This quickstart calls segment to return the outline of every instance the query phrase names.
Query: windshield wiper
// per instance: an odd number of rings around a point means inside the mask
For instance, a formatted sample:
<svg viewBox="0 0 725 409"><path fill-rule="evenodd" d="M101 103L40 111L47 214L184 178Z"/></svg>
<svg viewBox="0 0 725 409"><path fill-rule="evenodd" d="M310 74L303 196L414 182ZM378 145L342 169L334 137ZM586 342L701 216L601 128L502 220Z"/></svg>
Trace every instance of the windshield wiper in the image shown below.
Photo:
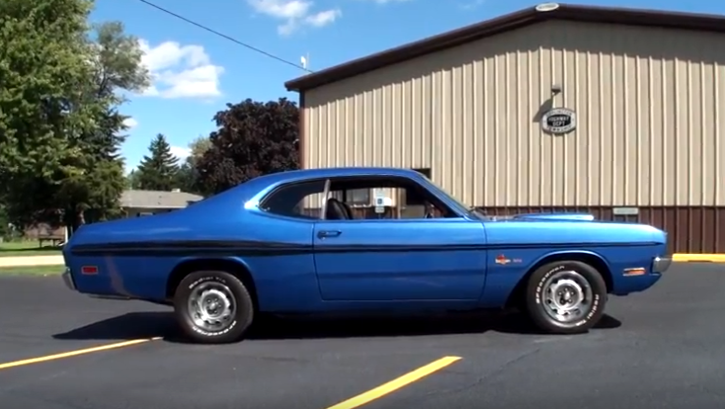
<svg viewBox="0 0 725 409"><path fill-rule="evenodd" d="M475 206L470 206L468 209L469 214L471 214L476 213L484 218L488 218L490 216L488 216L483 208Z"/></svg>

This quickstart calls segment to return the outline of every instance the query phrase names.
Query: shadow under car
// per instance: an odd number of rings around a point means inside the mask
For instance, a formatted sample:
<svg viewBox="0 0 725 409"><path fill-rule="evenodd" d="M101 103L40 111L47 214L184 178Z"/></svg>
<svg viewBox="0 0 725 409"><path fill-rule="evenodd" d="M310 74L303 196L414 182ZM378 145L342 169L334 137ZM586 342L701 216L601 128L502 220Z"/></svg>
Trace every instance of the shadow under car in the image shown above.
<svg viewBox="0 0 725 409"><path fill-rule="evenodd" d="M247 340L296 339L344 338L367 337L401 337L464 334L478 334L490 331L515 334L544 335L529 320L525 315L517 312L507 313L470 313L431 317L359 318L339 318L263 317L254 324L245 338ZM127 340L143 338L160 337L169 342L186 342L176 323L172 312L133 312L96 322L62 333L54 334L53 338L60 340ZM605 314L594 329L609 329L621 326L621 322L615 318Z"/></svg>

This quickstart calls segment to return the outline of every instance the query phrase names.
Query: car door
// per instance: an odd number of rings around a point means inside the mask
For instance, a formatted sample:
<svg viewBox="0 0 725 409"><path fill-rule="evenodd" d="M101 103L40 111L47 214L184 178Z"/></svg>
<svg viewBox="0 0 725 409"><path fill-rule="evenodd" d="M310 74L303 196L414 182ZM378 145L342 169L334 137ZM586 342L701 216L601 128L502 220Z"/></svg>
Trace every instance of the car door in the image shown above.
<svg viewBox="0 0 725 409"><path fill-rule="evenodd" d="M322 298L327 301L463 300L476 300L480 298L485 282L486 263L485 236L483 223L462 218L341 220L320 220L315 223L313 240L315 265Z"/></svg>

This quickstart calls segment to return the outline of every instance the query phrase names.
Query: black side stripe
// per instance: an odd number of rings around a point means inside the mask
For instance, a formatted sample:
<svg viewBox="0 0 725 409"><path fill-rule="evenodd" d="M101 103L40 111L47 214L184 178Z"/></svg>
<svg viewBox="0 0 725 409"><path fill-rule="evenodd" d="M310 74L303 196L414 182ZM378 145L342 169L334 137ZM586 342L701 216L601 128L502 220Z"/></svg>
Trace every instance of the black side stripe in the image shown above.
<svg viewBox="0 0 725 409"><path fill-rule="evenodd" d="M204 255L231 256L243 256L288 255L309 253L313 251L320 253L404 252L435 252L458 251L506 250L547 249L553 250L587 248L635 247L653 246L661 243L652 242L582 243L522 243L433 245L427 244L395 245L344 245L328 244L316 246L277 242L241 241L157 241L153 242L134 242L87 244L71 246L71 253L75 255Z"/></svg>

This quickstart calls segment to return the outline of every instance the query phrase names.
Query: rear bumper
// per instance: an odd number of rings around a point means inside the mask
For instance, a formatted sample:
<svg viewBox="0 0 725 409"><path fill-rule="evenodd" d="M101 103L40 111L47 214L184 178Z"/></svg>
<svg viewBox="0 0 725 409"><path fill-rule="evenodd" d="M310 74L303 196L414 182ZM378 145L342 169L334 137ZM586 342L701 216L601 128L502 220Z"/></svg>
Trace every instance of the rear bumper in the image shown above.
<svg viewBox="0 0 725 409"><path fill-rule="evenodd" d="M62 279L67 288L72 291L77 291L77 289L74 282L69 268L66 268L64 272L62 274Z"/></svg>
<svg viewBox="0 0 725 409"><path fill-rule="evenodd" d="M666 271L671 266L672 262L672 257L668 255L667 256L657 257L653 258L652 269L652 273L662 273Z"/></svg>

